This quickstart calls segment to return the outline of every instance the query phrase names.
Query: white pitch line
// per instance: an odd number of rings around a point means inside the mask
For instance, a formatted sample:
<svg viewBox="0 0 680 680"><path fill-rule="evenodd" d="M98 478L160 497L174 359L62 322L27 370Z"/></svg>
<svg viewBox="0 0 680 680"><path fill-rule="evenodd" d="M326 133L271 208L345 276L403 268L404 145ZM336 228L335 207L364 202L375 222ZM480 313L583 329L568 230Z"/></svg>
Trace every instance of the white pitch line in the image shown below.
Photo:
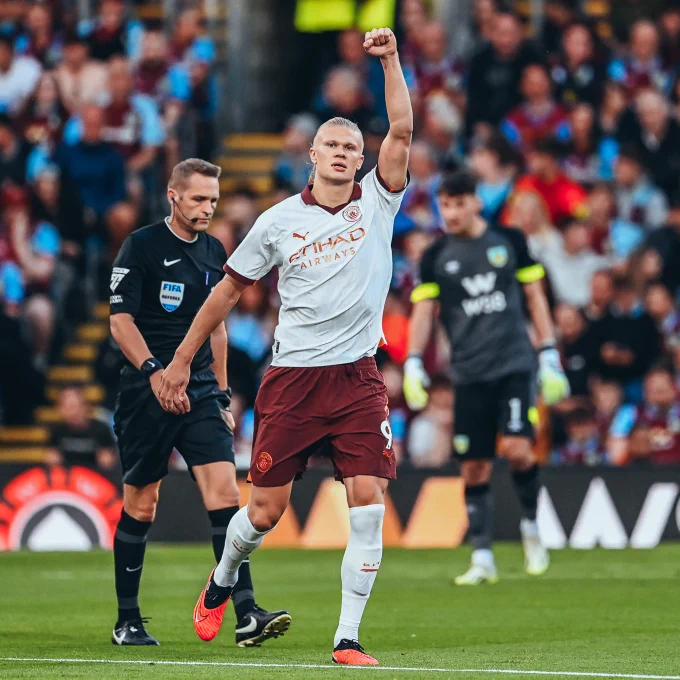
<svg viewBox="0 0 680 680"><path fill-rule="evenodd" d="M42 658L0 657L0 662L16 662L71 663L112 664L147 665L192 666L259 668L318 669L370 670L377 671L439 673L460 673L490 674L556 676L601 678L612 678L632 680L680 680L680 675L633 674L566 671L523 670L515 669L471 669L371 666L345 666L317 664L250 663L238 662L191 661L159 660L84 659L74 658Z"/></svg>

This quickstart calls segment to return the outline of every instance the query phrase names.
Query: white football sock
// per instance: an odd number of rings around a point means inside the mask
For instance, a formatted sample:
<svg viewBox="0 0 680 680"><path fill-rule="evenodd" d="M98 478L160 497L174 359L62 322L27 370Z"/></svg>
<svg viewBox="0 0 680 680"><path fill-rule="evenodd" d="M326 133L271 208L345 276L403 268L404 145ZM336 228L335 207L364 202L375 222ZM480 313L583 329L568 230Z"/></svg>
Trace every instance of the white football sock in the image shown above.
<svg viewBox="0 0 680 680"><path fill-rule="evenodd" d="M364 610L372 589L382 557L382 530L385 511L384 505L376 504L349 509L351 532L341 567L342 601L339 623L334 640L334 648L343 639L358 640L358 632Z"/></svg>
<svg viewBox="0 0 680 680"><path fill-rule="evenodd" d="M253 526L248 516L248 506L244 506L234 515L227 528L224 552L220 561L215 570L213 578L218 586L234 586L237 580L239 566L262 542L268 532L259 532Z"/></svg>

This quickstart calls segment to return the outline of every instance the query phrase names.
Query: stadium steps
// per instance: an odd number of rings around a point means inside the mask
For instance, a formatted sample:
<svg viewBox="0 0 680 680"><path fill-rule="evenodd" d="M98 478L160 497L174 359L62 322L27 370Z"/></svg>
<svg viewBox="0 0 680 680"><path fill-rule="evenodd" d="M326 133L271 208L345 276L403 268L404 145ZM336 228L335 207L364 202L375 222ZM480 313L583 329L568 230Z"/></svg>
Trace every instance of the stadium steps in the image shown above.
<svg viewBox="0 0 680 680"><path fill-rule="evenodd" d="M264 196L270 193L274 189L272 174L276 158L281 151L283 143L281 135L271 134L246 133L227 135L223 140L223 154L217 161L223 171L220 185L222 192L229 192L241 188L248 188L259 196Z"/></svg>

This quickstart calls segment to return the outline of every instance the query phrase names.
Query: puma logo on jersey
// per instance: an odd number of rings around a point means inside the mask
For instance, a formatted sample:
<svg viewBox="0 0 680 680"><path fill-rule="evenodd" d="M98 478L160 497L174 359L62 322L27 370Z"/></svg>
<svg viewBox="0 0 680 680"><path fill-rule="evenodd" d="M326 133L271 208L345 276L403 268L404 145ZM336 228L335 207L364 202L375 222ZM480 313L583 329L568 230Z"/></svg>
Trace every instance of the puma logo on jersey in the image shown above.
<svg viewBox="0 0 680 680"><path fill-rule="evenodd" d="M489 294L494 290L496 279L496 272L489 272L484 274L477 274L472 277L464 277L462 280L462 285L470 296L475 297L485 294Z"/></svg>
<svg viewBox="0 0 680 680"><path fill-rule="evenodd" d="M294 232L293 235L294 238L298 238L304 241L306 241L306 237L308 236L310 232L308 230L304 236Z"/></svg>

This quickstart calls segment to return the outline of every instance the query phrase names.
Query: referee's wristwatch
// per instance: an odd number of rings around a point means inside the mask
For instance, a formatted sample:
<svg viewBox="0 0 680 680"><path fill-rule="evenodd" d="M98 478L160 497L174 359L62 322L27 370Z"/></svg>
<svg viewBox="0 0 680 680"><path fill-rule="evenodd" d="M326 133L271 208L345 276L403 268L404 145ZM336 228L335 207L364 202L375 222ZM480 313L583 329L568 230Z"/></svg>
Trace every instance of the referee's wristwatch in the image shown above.
<svg viewBox="0 0 680 680"><path fill-rule="evenodd" d="M163 365L156 357L151 357L143 362L139 370L145 378L150 379L150 377L158 371L164 369Z"/></svg>

